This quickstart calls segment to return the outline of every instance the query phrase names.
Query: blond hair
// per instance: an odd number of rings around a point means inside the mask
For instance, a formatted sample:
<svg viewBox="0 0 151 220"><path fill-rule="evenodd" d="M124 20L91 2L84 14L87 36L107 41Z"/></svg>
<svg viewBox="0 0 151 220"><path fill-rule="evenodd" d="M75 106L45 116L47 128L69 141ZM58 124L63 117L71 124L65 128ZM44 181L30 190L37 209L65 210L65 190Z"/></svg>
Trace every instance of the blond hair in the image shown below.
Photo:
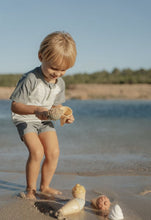
<svg viewBox="0 0 151 220"><path fill-rule="evenodd" d="M55 69L64 70L65 70L73 66L75 62L77 53L76 49L76 45L75 42L69 33L57 31L58 32L54 32L45 37L40 46L39 53L38 51L40 61L44 60L45 61L49 61L51 67Z"/></svg>

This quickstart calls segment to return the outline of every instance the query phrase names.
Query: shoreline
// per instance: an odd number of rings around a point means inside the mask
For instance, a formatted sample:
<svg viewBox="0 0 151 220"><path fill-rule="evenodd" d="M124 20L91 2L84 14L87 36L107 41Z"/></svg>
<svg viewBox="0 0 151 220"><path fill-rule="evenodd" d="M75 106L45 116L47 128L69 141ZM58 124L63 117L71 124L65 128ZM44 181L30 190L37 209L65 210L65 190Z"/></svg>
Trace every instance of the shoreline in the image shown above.
<svg viewBox="0 0 151 220"><path fill-rule="evenodd" d="M59 172L57 170L55 174L61 176L68 176L73 177L71 176L80 177L102 177L107 176L105 177L114 176L119 176L124 177L122 176L135 177L148 177L150 176L150 172L146 171L148 172L141 171L143 172L130 172L126 171L121 173L122 172L113 172L115 171L109 172L104 172L98 173L88 172L90 173L86 172L77 173L75 172ZM14 175L17 171L17 173L22 175L23 173L24 175L24 171L7 170L0 170L0 173L7 173L5 174L9 173L13 174L14 172Z"/></svg>
<svg viewBox="0 0 151 220"><path fill-rule="evenodd" d="M117 100L151 100L151 84L77 84L73 85L70 85L68 89L66 89L66 99L77 99L84 100L95 99L99 99L110 100L108 99ZM0 87L0 99L3 100L8 100L15 87Z"/></svg>
<svg viewBox="0 0 151 220"><path fill-rule="evenodd" d="M124 215L124 220L139 220L143 219L150 220L150 208L151 202L150 198L149 189L151 178L150 176L144 178L140 176L120 176L122 175L114 176L96 176L98 177L90 176L79 176L61 175L55 174L52 183L52 187L55 187L63 192L63 195L59 198L71 199L72 195L71 191L74 185L78 183L82 185L86 188L86 204L84 209L79 213L69 217L69 219L76 220L76 219L83 220L91 220L89 219L98 220L99 214L91 207L91 199L95 198L101 194L105 194L110 199L111 203L111 207L117 204L121 207ZM3 220L11 219L20 220L20 219L25 220L29 219L30 216L33 220L37 220L56 219L47 214L53 206L56 210L58 206L54 206L55 199L52 205L52 198L48 199L45 201L35 200L41 205L41 210L36 206L34 201L25 200L17 197L18 193L23 192L25 188L24 174L16 173L17 174L8 173L8 174L0 172L1 181L0 184L1 191L0 208L1 216ZM39 178L38 184L40 180Z"/></svg>

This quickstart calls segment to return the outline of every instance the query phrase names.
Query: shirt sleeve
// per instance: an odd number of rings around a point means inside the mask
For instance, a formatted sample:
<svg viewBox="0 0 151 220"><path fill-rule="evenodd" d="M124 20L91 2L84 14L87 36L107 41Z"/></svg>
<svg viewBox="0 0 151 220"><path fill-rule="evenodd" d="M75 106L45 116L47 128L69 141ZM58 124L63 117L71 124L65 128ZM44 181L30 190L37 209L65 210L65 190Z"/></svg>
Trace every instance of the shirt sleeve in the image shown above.
<svg viewBox="0 0 151 220"><path fill-rule="evenodd" d="M33 88L32 83L33 85L31 77L29 75L25 74L26 75L23 75L21 79L19 81L15 89L10 97L11 100L13 101L20 102L26 104L26 103L28 100L28 98L32 90L32 86Z"/></svg>
<svg viewBox="0 0 151 220"><path fill-rule="evenodd" d="M59 88L60 86L60 91L57 95L54 102L54 105L58 105L64 103L66 101L65 98L65 84L63 79L61 78L60 77Z"/></svg>

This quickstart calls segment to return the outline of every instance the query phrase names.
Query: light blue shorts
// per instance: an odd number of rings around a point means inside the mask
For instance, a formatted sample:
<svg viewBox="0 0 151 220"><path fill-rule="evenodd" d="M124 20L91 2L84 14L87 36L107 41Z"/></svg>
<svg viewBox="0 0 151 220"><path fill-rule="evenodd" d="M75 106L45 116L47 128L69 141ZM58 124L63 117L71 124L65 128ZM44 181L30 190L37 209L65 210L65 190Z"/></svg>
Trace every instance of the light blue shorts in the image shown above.
<svg viewBox="0 0 151 220"><path fill-rule="evenodd" d="M28 133L35 132L33 133L39 134L43 132L51 131L55 131L55 129L53 123L50 121L42 121L40 122L24 122L17 125L16 126L21 139L23 142L23 136Z"/></svg>

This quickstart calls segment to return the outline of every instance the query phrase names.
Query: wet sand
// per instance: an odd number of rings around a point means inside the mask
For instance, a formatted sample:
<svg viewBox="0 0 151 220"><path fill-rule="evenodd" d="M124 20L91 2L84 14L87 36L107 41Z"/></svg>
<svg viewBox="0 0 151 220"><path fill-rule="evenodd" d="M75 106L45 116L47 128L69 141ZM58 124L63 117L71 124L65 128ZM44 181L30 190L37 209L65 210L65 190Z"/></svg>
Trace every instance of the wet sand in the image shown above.
<svg viewBox="0 0 151 220"><path fill-rule="evenodd" d="M52 198L48 199L44 198L38 199L36 202L22 199L16 196L18 193L24 191L25 185L24 173L13 173L1 172L0 175L0 209L1 219L6 220L12 219L19 220L26 220L30 219L37 220L56 219L50 215L49 216L49 211L53 209L56 210L64 204L68 199L72 198L71 191L72 187L76 184L79 183L85 186L86 190L86 204L84 210L77 214L72 215L68 216L68 219L77 220L88 220L105 219L92 207L90 202L92 198L96 197L101 194L107 195L110 199L112 205L118 204L121 208L123 212L125 220L151 220L151 193L144 194L140 192L151 189L151 176L124 176L120 175L114 176L84 176L61 174L56 174L53 179L52 183L52 187L56 187L57 189L62 190L63 194L60 199L56 199L56 201Z"/></svg>
<svg viewBox="0 0 151 220"><path fill-rule="evenodd" d="M67 100L68 99L78 99L82 100L93 99L117 99L126 100L124 99L135 100L137 99L142 100L151 100L151 85L149 84L77 84L75 85L70 85L68 90L67 88L66 93ZM14 87L0 87L0 99L9 99L10 96L14 89Z"/></svg>

